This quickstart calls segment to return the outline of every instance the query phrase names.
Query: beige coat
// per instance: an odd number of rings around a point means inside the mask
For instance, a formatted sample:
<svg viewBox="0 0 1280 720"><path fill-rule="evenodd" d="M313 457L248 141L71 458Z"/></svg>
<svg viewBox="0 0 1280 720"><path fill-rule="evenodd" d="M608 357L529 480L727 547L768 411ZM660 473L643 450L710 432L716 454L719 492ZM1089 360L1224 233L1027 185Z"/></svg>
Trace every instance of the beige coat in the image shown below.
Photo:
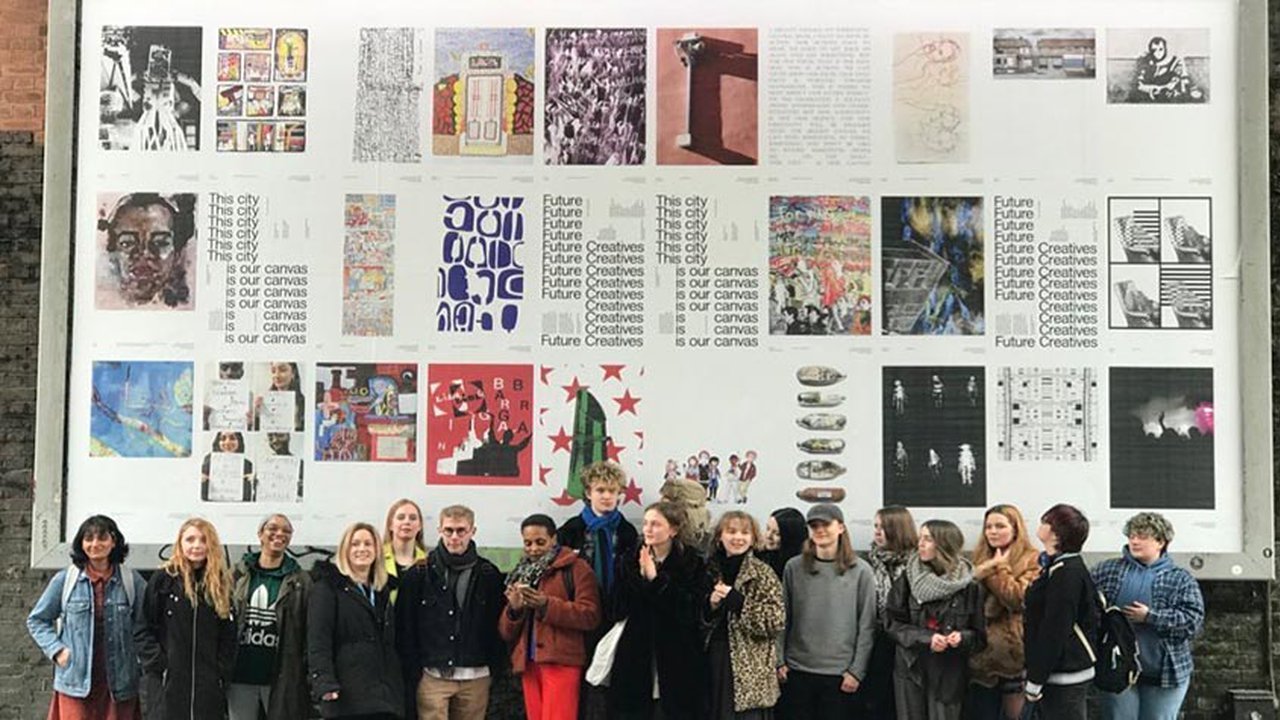
<svg viewBox="0 0 1280 720"><path fill-rule="evenodd" d="M1001 678L1011 679L1021 677L1024 669L1023 624L1024 599L1028 587L1040 572L1036 551L1027 551L1019 558L987 564L975 568L974 578L986 589L985 614L987 625L987 645L983 650L970 658L971 681L986 687L994 687Z"/></svg>

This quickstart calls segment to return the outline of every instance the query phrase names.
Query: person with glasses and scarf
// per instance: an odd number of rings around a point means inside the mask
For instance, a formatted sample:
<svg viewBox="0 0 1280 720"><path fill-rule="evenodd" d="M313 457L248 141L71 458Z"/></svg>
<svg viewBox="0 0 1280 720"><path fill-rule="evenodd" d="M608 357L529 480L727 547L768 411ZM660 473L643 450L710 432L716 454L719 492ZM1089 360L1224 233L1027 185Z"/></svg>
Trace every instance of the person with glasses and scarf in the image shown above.
<svg viewBox="0 0 1280 720"><path fill-rule="evenodd" d="M487 711L491 681L491 667L500 662L505 650L497 631L498 617L503 607L502 577L495 564L479 556L474 539L474 511L463 505L451 505L440 511L438 532L441 539L425 560L415 563L401 579L397 602L397 641L407 681L417 688L417 707L419 718L449 718L453 720L483 720Z"/></svg>
<svg viewBox="0 0 1280 720"><path fill-rule="evenodd" d="M521 676L526 715L529 720L574 720L578 715L580 689L587 660L585 634L596 630L600 617L599 595L591 568L574 551L555 543L555 522L543 513L526 517L521 526L524 556L506 578L507 609L499 618L499 633L512 648L511 658L513 671Z"/></svg>

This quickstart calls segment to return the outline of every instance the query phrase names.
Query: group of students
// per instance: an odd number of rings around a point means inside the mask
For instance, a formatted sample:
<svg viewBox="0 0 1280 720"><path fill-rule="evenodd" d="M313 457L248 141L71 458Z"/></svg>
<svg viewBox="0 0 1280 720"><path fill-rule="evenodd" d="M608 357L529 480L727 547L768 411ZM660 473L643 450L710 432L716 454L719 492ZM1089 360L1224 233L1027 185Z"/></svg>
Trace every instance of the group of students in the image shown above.
<svg viewBox="0 0 1280 720"><path fill-rule="evenodd" d="M1158 513L1139 513L1127 522L1124 554L1089 570L1079 555L1090 526L1078 508L1058 504L1041 515L1034 545L1019 509L1004 504L990 508L969 561L960 529L944 519L916 525L907 508L889 507L876 512L872 548L855 554L840 507L828 504L774 511L762 531L754 517L737 509L721 514L704 548L679 504L663 500L647 507L638 533L617 508L626 477L615 463L597 463L584 470L585 501L580 513L559 526L547 515L533 514L521 523L523 557L507 575L476 552L474 512L458 504L440 510L437 545L426 547L420 506L405 498L391 505L382 534L367 522L347 527L332 558L305 571L287 552L293 530L285 515L271 515L259 527L260 548L229 569L215 527L199 517L182 523L172 556L146 581L123 564L129 549L115 521L99 514L83 522L72 543L72 565L56 574L27 618L31 636L56 666L49 718L125 720L142 717L142 679L156 677L160 696L146 701L148 718L305 719L317 705L322 717L478 720L486 716L492 677L508 665L520 676L526 713L531 720L591 718L738 719L853 717L946 720L957 718L1082 718L1095 667L1102 593L1135 627L1143 670L1135 685L1102 701L1106 718L1175 718L1191 678L1190 642L1203 625L1203 600L1195 580L1166 555L1173 527Z"/></svg>

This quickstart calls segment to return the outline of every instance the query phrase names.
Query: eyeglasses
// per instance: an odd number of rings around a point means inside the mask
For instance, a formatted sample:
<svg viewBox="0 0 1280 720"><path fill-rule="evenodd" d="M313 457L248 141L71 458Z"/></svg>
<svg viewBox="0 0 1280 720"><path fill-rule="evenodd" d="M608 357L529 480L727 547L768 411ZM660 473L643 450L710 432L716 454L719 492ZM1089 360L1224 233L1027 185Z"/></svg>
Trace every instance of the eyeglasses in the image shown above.
<svg viewBox="0 0 1280 720"><path fill-rule="evenodd" d="M439 530L442 535L450 536L455 535L460 536L464 536L472 532L473 528L468 527L464 528L460 527L441 527Z"/></svg>

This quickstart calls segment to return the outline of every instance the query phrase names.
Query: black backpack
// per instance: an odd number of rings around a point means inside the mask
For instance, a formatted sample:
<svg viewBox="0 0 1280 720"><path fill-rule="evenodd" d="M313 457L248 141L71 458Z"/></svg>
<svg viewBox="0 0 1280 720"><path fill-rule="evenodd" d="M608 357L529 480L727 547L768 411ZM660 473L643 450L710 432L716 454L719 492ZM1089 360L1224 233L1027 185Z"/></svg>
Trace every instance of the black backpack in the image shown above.
<svg viewBox="0 0 1280 720"><path fill-rule="evenodd" d="M1107 603L1105 596L1098 592L1100 607L1100 621L1094 683L1099 689L1111 693L1121 693L1137 683L1142 668L1136 634L1130 622L1119 607Z"/></svg>

